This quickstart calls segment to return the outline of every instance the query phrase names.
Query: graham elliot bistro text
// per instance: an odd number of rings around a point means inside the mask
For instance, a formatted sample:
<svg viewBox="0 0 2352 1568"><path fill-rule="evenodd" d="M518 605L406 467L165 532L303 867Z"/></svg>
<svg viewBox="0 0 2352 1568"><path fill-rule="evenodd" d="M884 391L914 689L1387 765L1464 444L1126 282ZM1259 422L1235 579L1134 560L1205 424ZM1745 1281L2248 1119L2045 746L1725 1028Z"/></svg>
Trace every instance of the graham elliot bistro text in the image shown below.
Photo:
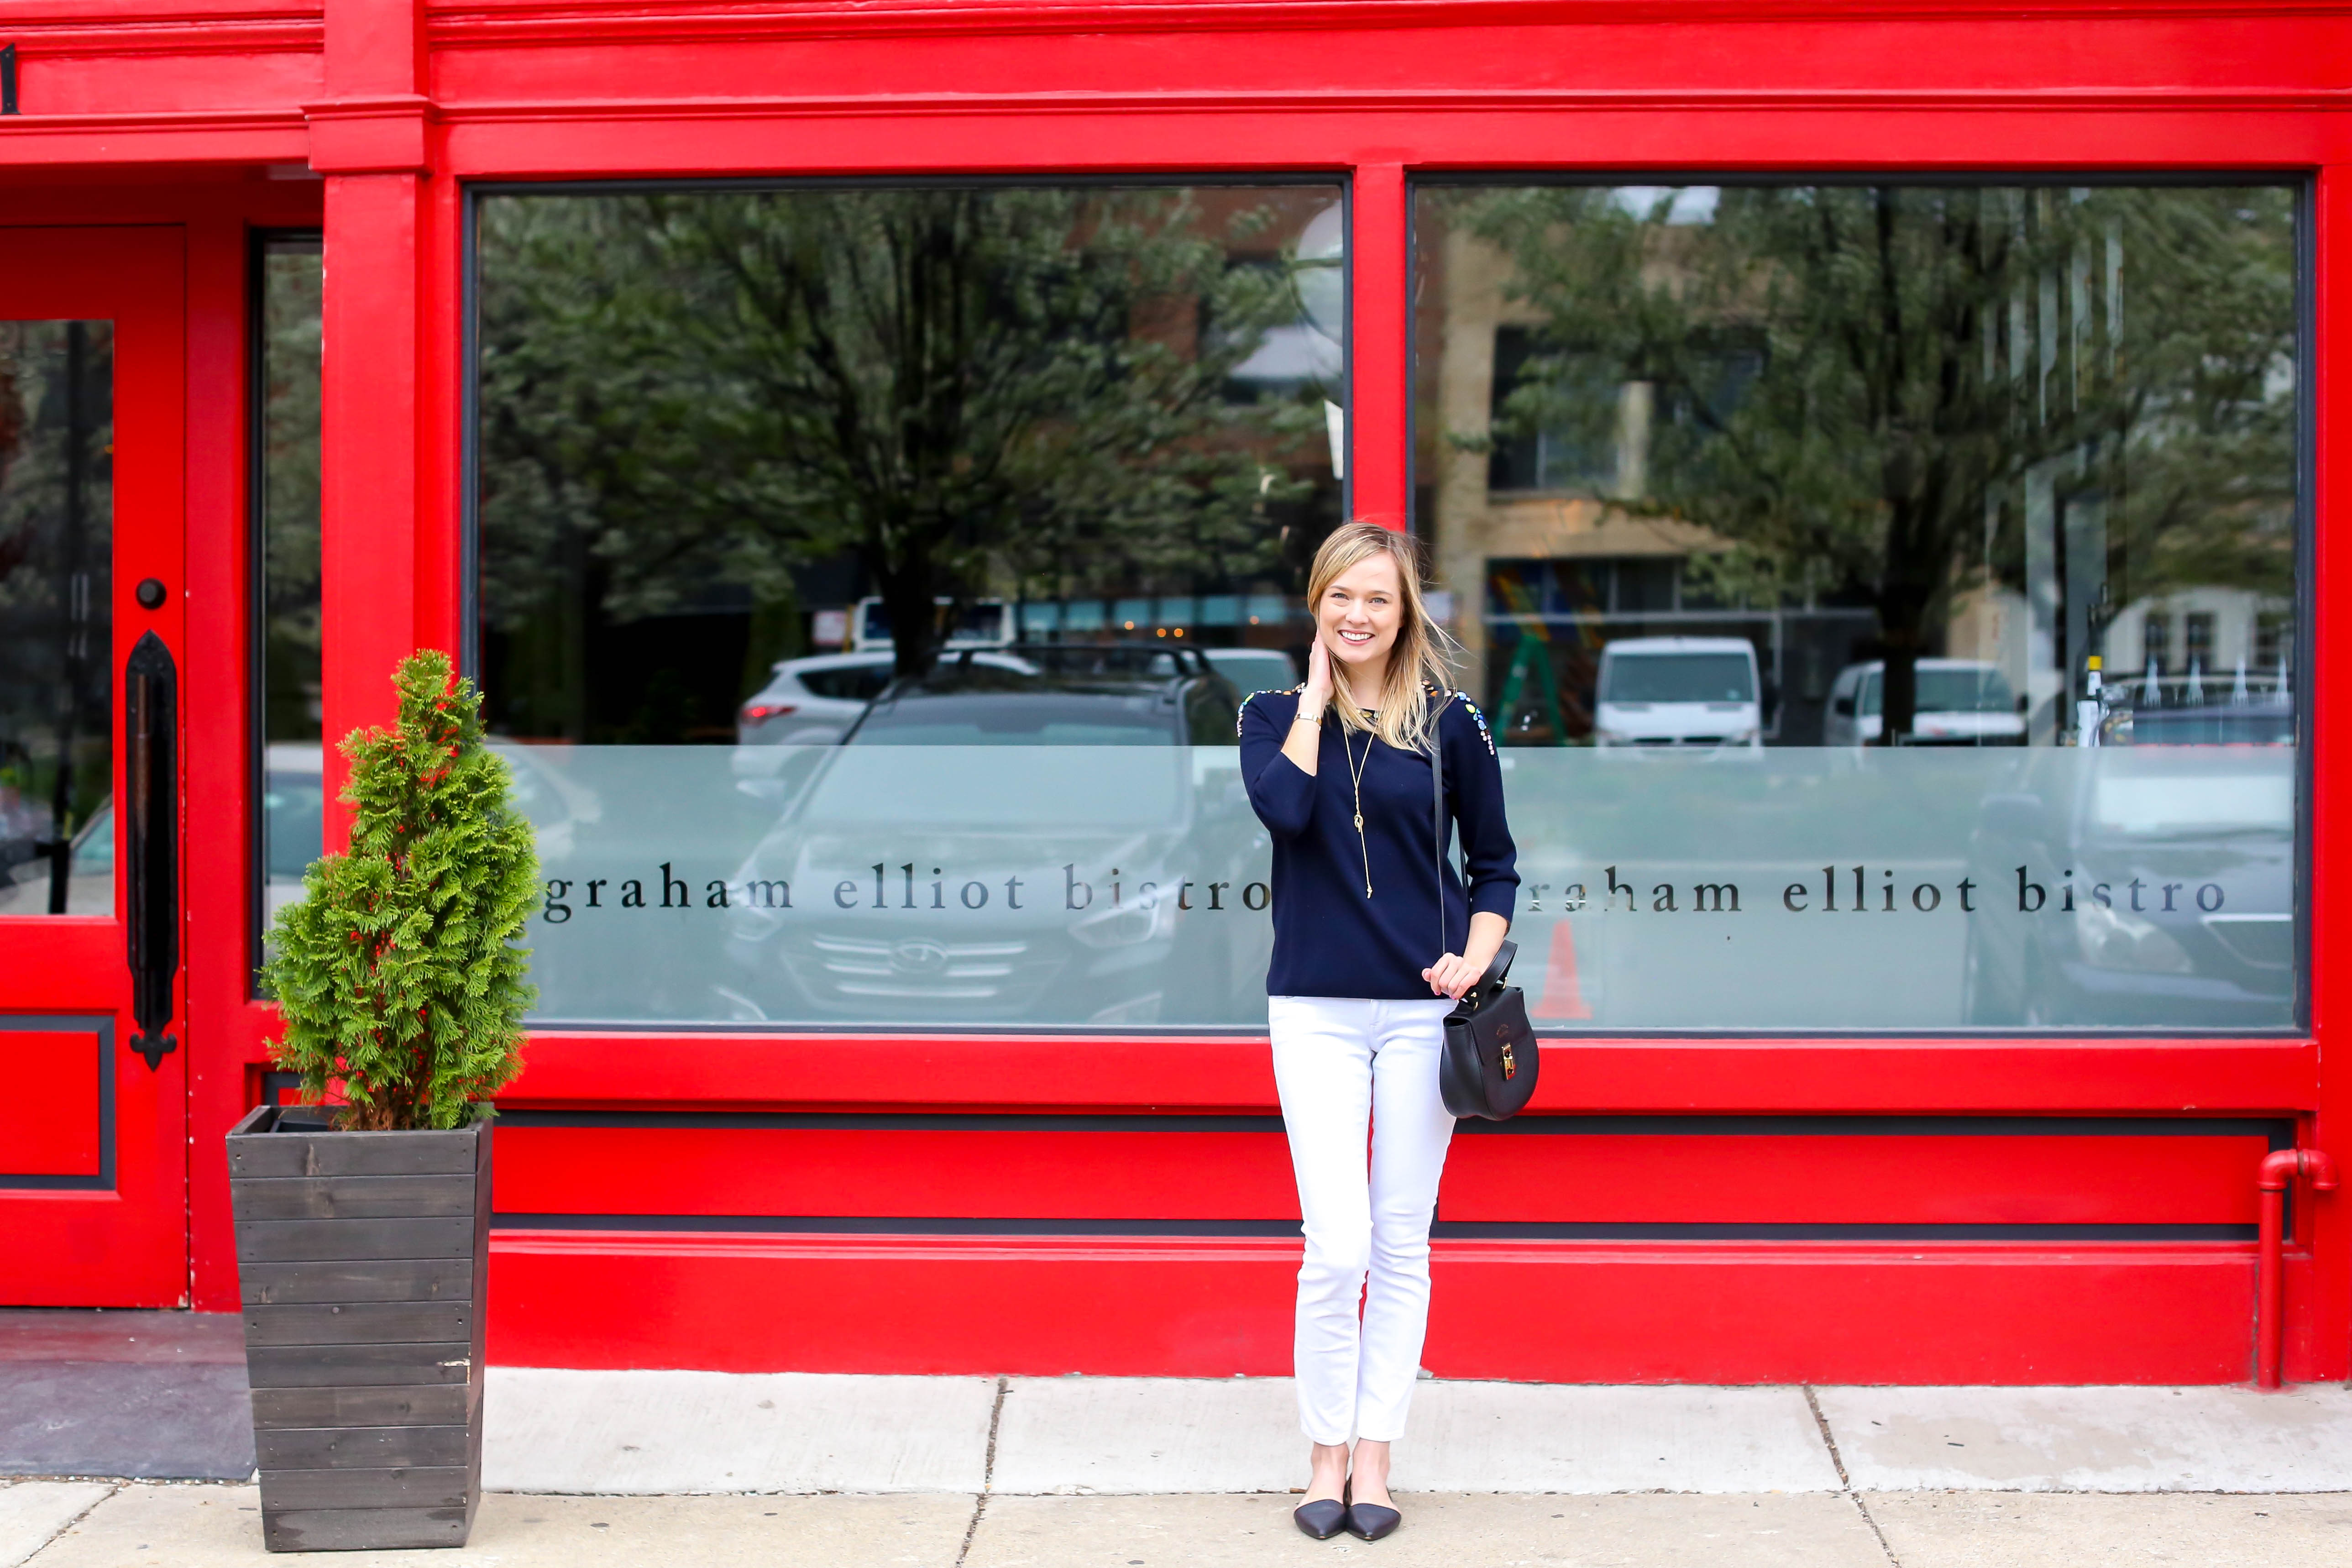
<svg viewBox="0 0 2352 1568"><path fill-rule="evenodd" d="M790 879L701 878L702 895L667 861L646 877L551 878L544 885L541 921L560 925L586 914L657 910L879 910L1076 912L1107 907L1153 910L1171 901L1179 911L1260 912L1268 909L1271 889L1265 880L1188 879L1167 873L1141 879L1113 866L1098 875L1068 862L1047 875L961 879L938 867L877 861L854 877L820 876L802 879L817 896L796 905ZM2002 911L2012 895L2018 914L2068 913L2081 904L2136 912L2221 912L2227 892L2218 881L2078 881L2071 867L2053 871L2020 864L1995 891L1969 876L1948 881L1919 880L1889 868L1822 866L1817 873L1782 884L1769 877L1760 885L1778 889L1778 909L1791 914L1983 913ZM1769 894L1759 906L1754 902L1755 873L1747 885L1723 877L1681 882L1649 879L1632 868L1610 865L1581 879L1525 882L1527 912L1543 913L1549 896L1556 912L1739 914L1775 908Z"/></svg>

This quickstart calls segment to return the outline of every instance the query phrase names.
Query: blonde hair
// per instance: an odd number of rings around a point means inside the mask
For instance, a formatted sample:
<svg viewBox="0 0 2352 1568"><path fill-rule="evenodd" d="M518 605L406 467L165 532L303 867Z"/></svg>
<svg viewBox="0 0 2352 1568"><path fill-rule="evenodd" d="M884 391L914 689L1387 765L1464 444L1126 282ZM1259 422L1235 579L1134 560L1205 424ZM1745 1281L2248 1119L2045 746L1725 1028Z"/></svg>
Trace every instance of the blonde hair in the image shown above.
<svg viewBox="0 0 2352 1568"><path fill-rule="evenodd" d="M1308 574L1307 604L1319 638L1322 604L1335 580L1363 563L1384 555L1394 563L1401 588L1402 615L1381 686L1376 713L1368 721L1349 696L1334 659L1334 708L1344 728L1369 732L1398 749L1426 750L1433 742L1433 718L1439 710L1431 700L1430 689L1445 693L1451 687L1451 670L1445 657L1454 641L1429 615L1423 592L1422 560L1418 542L1409 533L1366 522L1350 522L1334 531L1318 549Z"/></svg>

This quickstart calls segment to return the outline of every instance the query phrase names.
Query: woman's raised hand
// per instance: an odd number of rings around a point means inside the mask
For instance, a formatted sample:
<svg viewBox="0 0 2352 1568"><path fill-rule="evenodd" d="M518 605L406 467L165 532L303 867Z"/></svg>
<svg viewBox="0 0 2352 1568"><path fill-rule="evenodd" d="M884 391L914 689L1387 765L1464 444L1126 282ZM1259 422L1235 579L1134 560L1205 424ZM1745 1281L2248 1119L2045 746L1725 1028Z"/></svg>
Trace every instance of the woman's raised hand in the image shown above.
<svg viewBox="0 0 2352 1568"><path fill-rule="evenodd" d="M1318 718L1330 700L1333 689L1333 673L1329 655L1319 630L1310 644L1307 676L1298 708L1298 714L1304 718Z"/></svg>

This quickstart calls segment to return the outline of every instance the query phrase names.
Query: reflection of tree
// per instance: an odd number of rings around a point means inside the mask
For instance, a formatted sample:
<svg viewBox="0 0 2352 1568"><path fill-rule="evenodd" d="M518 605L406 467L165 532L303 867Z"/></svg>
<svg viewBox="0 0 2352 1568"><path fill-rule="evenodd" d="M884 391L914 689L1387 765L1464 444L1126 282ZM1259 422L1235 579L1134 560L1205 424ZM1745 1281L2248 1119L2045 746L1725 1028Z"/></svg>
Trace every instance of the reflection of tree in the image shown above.
<svg viewBox="0 0 2352 1568"><path fill-rule="evenodd" d="M112 329L105 321L0 321L0 837L18 841L0 855L20 857L34 847L30 834L47 832L41 849L51 857L50 913L64 913L70 835L98 809L110 789L109 735Z"/></svg>
<svg viewBox="0 0 2352 1568"><path fill-rule="evenodd" d="M319 465L321 267L316 247L269 252L264 258L263 542L265 570L266 734L270 740L310 740L320 735Z"/></svg>
<svg viewBox="0 0 2352 1568"><path fill-rule="evenodd" d="M1908 733L1915 712L1916 668L1957 592L1979 580L2022 578L2024 498L2031 484L2104 506L2109 550L2100 575L2135 595L2181 582L2226 583L2283 593L2292 562L2294 255L2291 196L2282 190L1841 187L1725 187L1708 223L1676 223L1672 194L1645 207L1608 190L1541 188L1466 195L1457 219L1511 258L1517 292L1544 316L1544 347L1502 409L1504 433L1557 429L1590 440L1617 416L1617 383L1647 384L1653 399L1645 493L1628 504L1697 520L1736 545L1706 569L1722 585L1768 596L1818 587L1858 595L1876 610L1886 664L1883 728L1889 742Z"/></svg>
<svg viewBox="0 0 2352 1568"><path fill-rule="evenodd" d="M1047 597L1088 588L1107 571L1122 585L1245 574L1272 563L1264 508L1301 489L1287 472L1320 424L1319 395L1242 406L1223 395L1226 376L1297 305L1283 269L1228 266L1230 245L1277 246L1259 211L1214 234L1186 192L1003 188L835 190L496 199L483 206L482 431L485 614L495 625L597 605L619 617L662 613L719 582L750 586L755 606L793 605L793 566L851 552L888 608L901 671L924 668L937 649L934 596L1006 591Z"/></svg>

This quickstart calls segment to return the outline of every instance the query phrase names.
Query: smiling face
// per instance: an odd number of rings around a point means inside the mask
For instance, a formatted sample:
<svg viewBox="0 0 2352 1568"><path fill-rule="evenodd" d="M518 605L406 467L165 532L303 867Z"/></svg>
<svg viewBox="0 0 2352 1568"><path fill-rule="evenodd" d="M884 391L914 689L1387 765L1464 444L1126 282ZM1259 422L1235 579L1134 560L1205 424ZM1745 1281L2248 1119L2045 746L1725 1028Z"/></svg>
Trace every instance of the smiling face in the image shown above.
<svg viewBox="0 0 2352 1568"><path fill-rule="evenodd" d="M1360 562L1330 582L1318 606L1318 621L1325 645L1334 659L1346 667L1349 688L1360 699L1378 692L1402 622L1404 604L1397 564L1392 556L1383 553Z"/></svg>

